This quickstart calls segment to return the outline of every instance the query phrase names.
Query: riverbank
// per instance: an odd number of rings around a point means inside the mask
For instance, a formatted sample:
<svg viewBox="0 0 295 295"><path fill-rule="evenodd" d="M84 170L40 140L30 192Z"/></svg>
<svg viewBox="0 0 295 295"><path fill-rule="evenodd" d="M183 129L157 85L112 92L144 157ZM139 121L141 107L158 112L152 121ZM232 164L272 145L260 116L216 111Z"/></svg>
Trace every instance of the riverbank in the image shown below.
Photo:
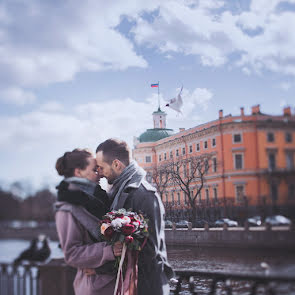
<svg viewBox="0 0 295 295"><path fill-rule="evenodd" d="M295 233L292 227L266 227L262 226L260 227L252 227L248 228L236 227L224 229L225 228L195 228L190 230L186 229L179 229L175 230L171 229L166 229L165 232L167 245L181 246L182 245L199 247L204 248L236 248L243 249L247 248L268 249L280 249L293 250L295 247Z"/></svg>
<svg viewBox="0 0 295 295"><path fill-rule="evenodd" d="M207 229L203 228L185 229L165 229L166 239L166 244L170 246L187 246L208 248L238 248L243 249L248 248L273 249L285 249L287 250L295 248L295 233L292 227L275 227L271 228L261 227L251 227L249 228L236 227L227 229L221 228L213 228ZM50 238L53 242L58 240L55 226L51 227L19 228L0 228L0 239L11 239L30 240L38 235L43 234Z"/></svg>

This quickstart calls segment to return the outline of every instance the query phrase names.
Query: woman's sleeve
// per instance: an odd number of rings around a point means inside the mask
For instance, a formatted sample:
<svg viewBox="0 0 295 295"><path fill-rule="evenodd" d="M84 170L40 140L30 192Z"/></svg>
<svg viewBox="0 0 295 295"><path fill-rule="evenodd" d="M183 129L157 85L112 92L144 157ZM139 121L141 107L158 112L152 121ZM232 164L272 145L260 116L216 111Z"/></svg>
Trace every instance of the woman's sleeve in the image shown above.
<svg viewBox="0 0 295 295"><path fill-rule="evenodd" d="M84 230L78 222L72 215L70 212L58 211L55 216L58 235L65 258L65 262L71 266L77 268L96 268L103 265L105 263L111 261L115 259L111 245L109 245L105 242L100 242L92 244L83 244L83 234Z"/></svg>

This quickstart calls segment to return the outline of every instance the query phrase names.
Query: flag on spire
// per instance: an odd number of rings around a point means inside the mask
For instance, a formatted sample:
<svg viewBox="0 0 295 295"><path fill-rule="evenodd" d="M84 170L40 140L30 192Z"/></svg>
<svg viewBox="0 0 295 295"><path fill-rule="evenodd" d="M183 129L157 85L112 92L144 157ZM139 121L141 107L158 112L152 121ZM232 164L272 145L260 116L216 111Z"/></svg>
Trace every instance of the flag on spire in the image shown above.
<svg viewBox="0 0 295 295"><path fill-rule="evenodd" d="M159 83L154 83L156 84L151 84L151 87L159 87Z"/></svg>

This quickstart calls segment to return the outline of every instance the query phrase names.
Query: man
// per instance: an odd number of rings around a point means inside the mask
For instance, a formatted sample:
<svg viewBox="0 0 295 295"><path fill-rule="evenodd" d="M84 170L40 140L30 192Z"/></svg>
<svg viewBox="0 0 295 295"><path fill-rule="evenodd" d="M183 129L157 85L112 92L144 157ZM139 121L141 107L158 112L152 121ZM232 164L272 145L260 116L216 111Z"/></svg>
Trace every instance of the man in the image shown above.
<svg viewBox="0 0 295 295"><path fill-rule="evenodd" d="M164 207L154 187L147 183L145 179L145 171L137 165L135 161L130 162L130 152L127 144L123 141L113 139L109 139L97 146L96 155L96 159L101 175L105 177L112 186L109 194L112 204L110 208L116 210L121 208L130 209L136 212L143 212L147 217L149 221L149 237L147 242L143 249L139 254L138 267L138 295L169 295L169 288L168 281L173 275L173 271L167 261L167 257L164 233L164 221L163 223Z"/></svg>

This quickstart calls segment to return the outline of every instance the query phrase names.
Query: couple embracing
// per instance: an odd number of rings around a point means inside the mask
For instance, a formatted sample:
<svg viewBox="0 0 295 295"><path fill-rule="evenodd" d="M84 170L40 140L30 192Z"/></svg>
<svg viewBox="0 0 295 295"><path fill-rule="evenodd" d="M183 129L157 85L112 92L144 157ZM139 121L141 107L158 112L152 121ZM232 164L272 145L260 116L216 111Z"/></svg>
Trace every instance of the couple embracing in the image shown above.
<svg viewBox="0 0 295 295"><path fill-rule="evenodd" d="M130 150L125 142L114 139L109 139L98 145L96 152L96 158L87 150L76 149L71 152L67 152L56 161L56 168L60 176L64 176L63 180L58 186L58 201L56 205L56 225L61 246L64 253L66 263L78 269L74 283L75 295L110 295L114 294L117 272L114 268L116 258L122 255L123 244L119 241L111 245L102 239L101 234L98 229L98 225L103 216L111 210L125 209L143 213L148 220L148 229L149 235L143 248L138 255L138 271L134 277L136 288L124 288L124 295L169 295L169 279L173 276L173 272L167 260L164 232L164 207L155 189L145 181L145 171L138 166L136 162L130 160ZM98 182L101 177L105 177L111 186L110 192L106 193L100 186Z"/></svg>

